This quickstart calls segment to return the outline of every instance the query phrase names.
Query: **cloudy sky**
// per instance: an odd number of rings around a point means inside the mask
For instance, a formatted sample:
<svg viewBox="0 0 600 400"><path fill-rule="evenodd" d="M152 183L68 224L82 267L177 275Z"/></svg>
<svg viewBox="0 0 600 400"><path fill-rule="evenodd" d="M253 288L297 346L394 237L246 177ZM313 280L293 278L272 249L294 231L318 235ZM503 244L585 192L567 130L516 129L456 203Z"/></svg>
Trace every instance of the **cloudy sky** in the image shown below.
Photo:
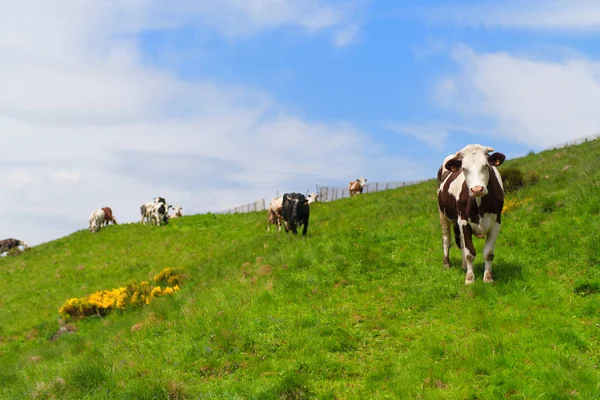
<svg viewBox="0 0 600 400"><path fill-rule="evenodd" d="M341 186L362 175L372 181L400 181L434 177L442 158L470 143L486 144L513 158L600 131L600 2L592 0L467 1L367 0L180 0L174 3L157 0L0 0L0 186L0 238L17 237L36 245L87 227L89 211L109 204L120 222L139 220L139 204L161 195L188 214L221 210L274 196L277 192L313 190L315 184Z"/></svg>

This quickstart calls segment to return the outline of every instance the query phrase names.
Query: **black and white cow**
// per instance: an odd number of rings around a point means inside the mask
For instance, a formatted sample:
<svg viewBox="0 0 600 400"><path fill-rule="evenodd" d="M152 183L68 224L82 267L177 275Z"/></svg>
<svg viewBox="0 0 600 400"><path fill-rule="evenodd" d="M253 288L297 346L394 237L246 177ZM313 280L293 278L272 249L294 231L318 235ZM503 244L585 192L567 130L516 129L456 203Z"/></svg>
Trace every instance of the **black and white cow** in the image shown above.
<svg viewBox="0 0 600 400"><path fill-rule="evenodd" d="M284 221L284 226L286 233L291 230L293 234L297 234L297 228L303 224L303 230L302 234L306 235L308 227L309 221L310 208L308 204L308 201L304 195L297 193L287 193L283 195L282 214Z"/></svg>
<svg viewBox="0 0 600 400"><path fill-rule="evenodd" d="M481 238L485 237L484 256L485 263L484 282L493 282L492 263L494 256L494 245L500 230L501 216L504 200L503 186L500 174L496 167L502 164L505 159L505 155L498 153L494 153L492 148L474 144L470 144L455 154L447 156L438 172L437 180L438 184L438 205L442 230L444 261L444 266L450 267L449 252L451 245L451 237L450 228L453 227L456 243L462 251L462 265L466 272L465 285L474 283L473 263L476 253L472 239L472 234Z"/></svg>
<svg viewBox="0 0 600 400"><path fill-rule="evenodd" d="M149 202L144 204L140 207L140 211L142 216L141 223L144 224L148 222L152 224L160 225L162 221L163 222L168 225L168 210L170 206L168 206L165 199L161 197L156 197L153 202Z"/></svg>
<svg viewBox="0 0 600 400"><path fill-rule="evenodd" d="M24 249L28 248L28 244L24 241L12 238L8 238L10 239L0 240L0 254L11 250L20 246L24 246Z"/></svg>

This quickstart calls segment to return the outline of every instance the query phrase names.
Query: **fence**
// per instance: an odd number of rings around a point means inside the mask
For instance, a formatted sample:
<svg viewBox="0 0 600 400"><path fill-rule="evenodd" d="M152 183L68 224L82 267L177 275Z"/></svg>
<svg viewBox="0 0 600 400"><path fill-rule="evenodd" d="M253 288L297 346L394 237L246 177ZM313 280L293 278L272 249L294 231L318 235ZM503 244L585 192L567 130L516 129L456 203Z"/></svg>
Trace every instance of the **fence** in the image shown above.
<svg viewBox="0 0 600 400"><path fill-rule="evenodd" d="M426 181L424 180L418 180L416 181L401 181L379 182L367 183L363 189L363 193L372 193L394 189L401 187L412 185ZM348 187L341 187L317 186L318 193L320 202L329 202L349 197Z"/></svg>
<svg viewBox="0 0 600 400"><path fill-rule="evenodd" d="M550 147L545 150L554 150L564 148L581 144L590 141L598 139L600 139L600 133L590 135L578 138L569 142L565 142L561 144L554 146Z"/></svg>
<svg viewBox="0 0 600 400"><path fill-rule="evenodd" d="M318 202L329 202L349 197L348 187L337 187L323 186L319 187L317 184L317 194L319 195ZM363 193L372 193L394 189L419 183L426 180L419 180L421 181L389 182L376 182L366 184L363 190ZM267 211L267 204L265 199L260 199L255 202L226 210L218 213L222 214L245 213L259 211Z"/></svg>
<svg viewBox="0 0 600 400"><path fill-rule="evenodd" d="M237 207L236 207L220 212L222 214L245 213L259 211L267 211L265 199L263 198L251 203Z"/></svg>
<svg viewBox="0 0 600 400"><path fill-rule="evenodd" d="M317 192L320 202L329 202L349 197L348 187L317 186ZM397 182L396 181L386 182L376 182L366 184L362 193L373 193L416 184L426 181L427 179L422 180ZM253 203L233 208L220 213L244 213L256 211L266 211L267 207L265 199L260 199ZM547 150L553 150L578 145L588 141L600 139L600 133L586 136L545 149Z"/></svg>

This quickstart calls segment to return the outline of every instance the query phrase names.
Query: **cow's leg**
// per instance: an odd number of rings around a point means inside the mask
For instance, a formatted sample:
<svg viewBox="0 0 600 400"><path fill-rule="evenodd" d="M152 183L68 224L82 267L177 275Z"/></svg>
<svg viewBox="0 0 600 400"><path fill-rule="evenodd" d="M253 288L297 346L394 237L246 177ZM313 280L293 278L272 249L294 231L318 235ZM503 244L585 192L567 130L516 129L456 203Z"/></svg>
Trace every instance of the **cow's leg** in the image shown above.
<svg viewBox="0 0 600 400"><path fill-rule="evenodd" d="M472 230L466 221L461 222L463 223L459 223L461 232L461 241L463 245L463 264L466 264L466 271L465 284L470 284L474 283L474 279L473 262L476 255L476 251L473 244L472 239Z"/></svg>
<svg viewBox="0 0 600 400"><path fill-rule="evenodd" d="M492 270L492 263L494 256L494 248L495 242L500 230L500 223L495 222L486 236L486 242L484 248L485 269L483 281L489 283L493 283L494 281Z"/></svg>
<svg viewBox="0 0 600 400"><path fill-rule="evenodd" d="M440 211L440 220L442 231L443 252L444 258L443 263L444 267L448 268L450 267L449 252L450 247L451 243L451 238L450 227L451 223L448 219L444 214L444 213Z"/></svg>
<svg viewBox="0 0 600 400"><path fill-rule="evenodd" d="M307 233L308 225L309 221L308 218L305 218L304 223L303 231L302 233L304 237Z"/></svg>

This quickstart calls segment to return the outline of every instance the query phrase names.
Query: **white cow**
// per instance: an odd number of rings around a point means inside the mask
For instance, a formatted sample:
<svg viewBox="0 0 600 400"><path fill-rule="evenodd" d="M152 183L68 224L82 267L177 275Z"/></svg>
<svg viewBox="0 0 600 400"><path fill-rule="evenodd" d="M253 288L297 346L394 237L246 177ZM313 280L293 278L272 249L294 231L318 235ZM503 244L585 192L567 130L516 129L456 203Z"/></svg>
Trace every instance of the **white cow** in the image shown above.
<svg viewBox="0 0 600 400"><path fill-rule="evenodd" d="M283 196L271 199L268 211L268 225L267 230L270 231L271 224L276 224L278 233L281 229L281 225L283 221L283 216L282 212L283 204Z"/></svg>
<svg viewBox="0 0 600 400"><path fill-rule="evenodd" d="M97 209L93 211L92 211L89 217L89 228L90 232L94 233L100 230L105 221L105 214L103 210L101 209Z"/></svg>
<svg viewBox="0 0 600 400"><path fill-rule="evenodd" d="M169 215L169 218L179 218L183 216L182 211L182 207L174 207L175 213L171 215Z"/></svg>
<svg viewBox="0 0 600 400"><path fill-rule="evenodd" d="M308 201L308 204L311 204L318 201L319 195L318 195L315 193L311 193L306 197Z"/></svg>

